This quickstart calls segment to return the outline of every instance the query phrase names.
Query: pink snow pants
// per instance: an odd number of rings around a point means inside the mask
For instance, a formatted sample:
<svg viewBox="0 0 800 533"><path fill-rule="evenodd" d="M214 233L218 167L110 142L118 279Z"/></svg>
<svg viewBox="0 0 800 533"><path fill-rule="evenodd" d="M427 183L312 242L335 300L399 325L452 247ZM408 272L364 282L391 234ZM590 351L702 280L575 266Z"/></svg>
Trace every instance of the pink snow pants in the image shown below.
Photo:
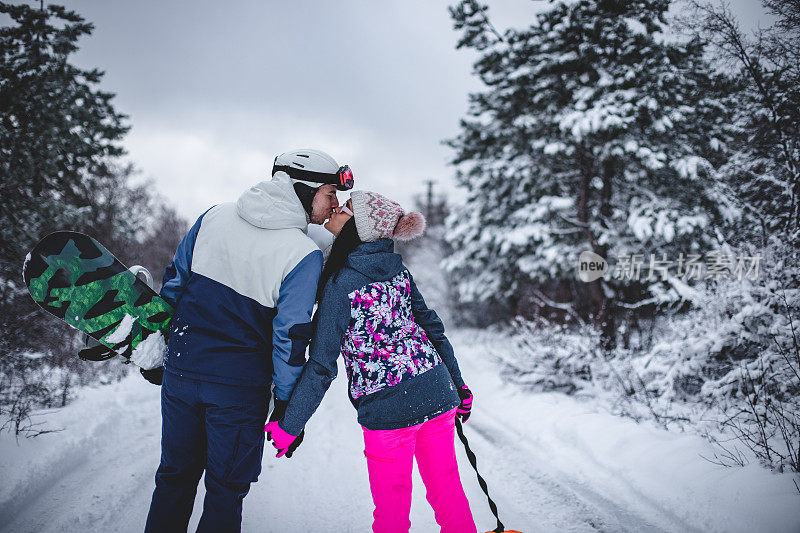
<svg viewBox="0 0 800 533"><path fill-rule="evenodd" d="M426 497L433 509L442 533L476 533L476 527L459 476L454 447L455 427L454 423L455 409L418 425L394 430L371 430L363 428L370 487L375 507L374 514L373 533L407 533L412 525L409 518L412 496L412 477L413 459L416 458L421 477L426 487Z"/></svg>

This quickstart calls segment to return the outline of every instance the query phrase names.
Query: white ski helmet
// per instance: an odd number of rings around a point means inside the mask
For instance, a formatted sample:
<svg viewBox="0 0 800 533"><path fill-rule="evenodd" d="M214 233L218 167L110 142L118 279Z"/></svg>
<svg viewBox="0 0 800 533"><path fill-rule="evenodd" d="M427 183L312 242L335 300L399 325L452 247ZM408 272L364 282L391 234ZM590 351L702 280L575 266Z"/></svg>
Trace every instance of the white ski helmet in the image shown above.
<svg viewBox="0 0 800 533"><path fill-rule="evenodd" d="M319 150L309 149L298 149L281 154L275 157L272 175L279 171L287 172L294 183L300 183L313 188L317 188L323 184L333 184L340 190L350 190L353 185L353 175L348 165L340 166L332 156Z"/></svg>

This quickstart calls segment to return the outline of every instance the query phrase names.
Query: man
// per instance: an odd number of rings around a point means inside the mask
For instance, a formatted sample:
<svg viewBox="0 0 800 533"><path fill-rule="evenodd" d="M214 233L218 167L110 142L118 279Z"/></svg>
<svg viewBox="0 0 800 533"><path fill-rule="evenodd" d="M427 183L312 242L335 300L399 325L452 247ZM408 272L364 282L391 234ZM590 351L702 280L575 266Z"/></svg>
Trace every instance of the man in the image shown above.
<svg viewBox="0 0 800 533"><path fill-rule="evenodd" d="M186 531L200 477L205 472L206 497L198 531L221 532L240 531L242 501L260 473L270 389L274 385L275 417L281 417L305 362L305 352L311 333L311 315L324 254L306 234L309 221L321 225L338 205L335 191L353 188L352 174L348 166L340 167L332 157L317 150L297 150L276 156L271 181L261 182L244 193L236 203L217 204L201 216L180 243L172 262L165 272L161 295L175 307L165 359L162 390L162 456L145 531L154 533Z"/></svg>

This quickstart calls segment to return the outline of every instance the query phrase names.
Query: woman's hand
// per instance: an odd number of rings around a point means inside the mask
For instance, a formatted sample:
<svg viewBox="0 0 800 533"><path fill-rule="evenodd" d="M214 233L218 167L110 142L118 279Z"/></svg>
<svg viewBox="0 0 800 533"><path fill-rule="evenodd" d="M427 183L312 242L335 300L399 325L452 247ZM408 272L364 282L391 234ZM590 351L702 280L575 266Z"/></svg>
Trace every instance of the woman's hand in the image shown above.
<svg viewBox="0 0 800 533"><path fill-rule="evenodd" d="M460 418L462 422L466 422L471 413L473 399L473 395L470 390L465 384L458 391L461 402L456 411L456 415Z"/></svg>
<svg viewBox="0 0 800 533"><path fill-rule="evenodd" d="M291 457L291 454L297 446L293 446L298 438L298 436L291 435L282 429L279 425L279 421L275 420L265 425L266 438L271 441L278 452L275 457L281 457L285 455L289 452L288 457Z"/></svg>

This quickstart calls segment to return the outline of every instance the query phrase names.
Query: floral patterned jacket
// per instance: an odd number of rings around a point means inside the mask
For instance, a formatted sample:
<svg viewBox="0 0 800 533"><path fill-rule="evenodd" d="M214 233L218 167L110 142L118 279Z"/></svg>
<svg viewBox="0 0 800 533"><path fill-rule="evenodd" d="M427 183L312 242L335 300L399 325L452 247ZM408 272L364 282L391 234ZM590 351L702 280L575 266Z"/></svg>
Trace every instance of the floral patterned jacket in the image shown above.
<svg viewBox="0 0 800 533"><path fill-rule="evenodd" d="M309 360L294 392L281 425L289 433L298 434L316 409L330 384L337 374L337 359L342 356L348 378L350 399L358 411L358 422L370 429L393 429L418 424L457 406L459 402L457 390L463 383L453 349L445 334L443 325L437 314L427 307L400 255L393 252L393 242L387 238L362 244L350 255L345 267L325 285L317 312Z"/></svg>

